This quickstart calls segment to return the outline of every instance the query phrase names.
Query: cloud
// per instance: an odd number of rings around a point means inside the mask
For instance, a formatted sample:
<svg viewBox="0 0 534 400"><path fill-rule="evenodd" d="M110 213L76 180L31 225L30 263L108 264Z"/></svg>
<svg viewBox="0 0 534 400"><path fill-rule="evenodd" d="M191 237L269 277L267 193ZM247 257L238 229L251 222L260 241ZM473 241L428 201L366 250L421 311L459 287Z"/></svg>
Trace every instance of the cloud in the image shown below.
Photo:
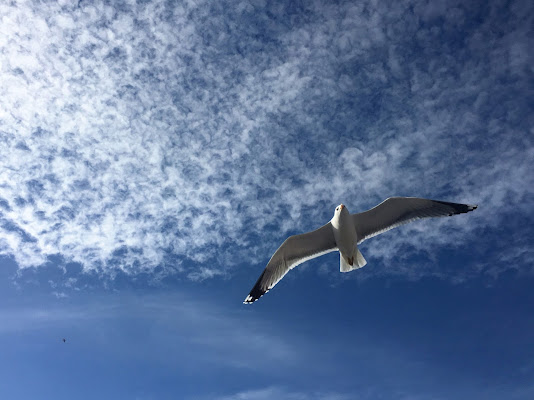
<svg viewBox="0 0 534 400"><path fill-rule="evenodd" d="M450 2L439 6L418 2L402 2L395 5L318 2L291 6L285 2L243 3L239 8L228 2L124 2L111 5L101 2L67 2L44 5L30 0L0 6L4 34L0 39L0 219L0 254L14 258L20 267L43 265L54 255L104 274L164 271L200 279L228 274L237 263L265 261L286 235L315 228L330 219L334 205L344 202L353 213L371 207L390 195L420 196L480 204L478 212L443 223L423 224L382 240L384 251L369 248L375 258L387 261L391 250L410 247L416 254L439 245L457 247L486 229L496 235L507 214L506 209L532 219L534 179L529 171L534 152L529 81L532 57L528 51L532 5L514 1L504 12L493 2L484 8ZM517 252L517 262L524 263L527 252Z"/></svg>
<svg viewBox="0 0 534 400"><path fill-rule="evenodd" d="M278 387L269 387L267 388L244 391L236 393L232 395L215 398L218 400L264 400L276 398L291 400L344 400L354 397L338 394L316 393L311 393L297 392Z"/></svg>
<svg viewBox="0 0 534 400"><path fill-rule="evenodd" d="M487 398L523 398L533 390L528 379L532 369L527 356L520 359L504 359L500 369L512 372L503 375L500 370L482 371L471 353L465 355L457 347L451 357L440 358L441 351L450 352L449 340L437 340L431 331L418 331L417 326L400 329L392 340L387 333L387 325L378 322L384 315L365 316L365 310L356 311L362 318L332 312L327 323L317 323L312 309L297 317L291 312L252 312L251 309L204 301L203 291L172 293L156 292L149 294L137 291L108 293L95 291L66 298L58 298L33 290L31 296L11 296L22 301L8 302L0 311L0 339L24 349L38 349L22 354L31 360L42 357L43 351L52 351L52 358L62 338L66 338L78 363L89 366L95 359L113 369L122 367L127 377L139 376L139 384L133 391L141 394L145 390L160 398L167 393L183 393L182 397L197 400L212 399L223 400L280 398L296 400L395 399L401 400L431 398L435 399L476 397L477 392L487 394ZM174 383L172 387L156 385L164 373ZM147 373L139 371L151 371L158 381L147 388ZM459 353L468 366L459 372L457 368ZM195 382L193 394L182 382ZM212 386L199 385L208 376ZM445 329L457 330L454 324L446 324ZM501 377L488 383L488 375ZM480 337L476 332L466 336ZM103 375L110 374L103 366Z"/></svg>
<svg viewBox="0 0 534 400"><path fill-rule="evenodd" d="M264 360L255 367L257 372L274 363L280 363L289 368L293 367L300 359L294 346L296 342L295 338L285 337L276 331L279 327L265 327L263 321L215 306L176 295L157 295L131 296L126 294L102 296L93 293L90 299L80 297L67 301L62 294L55 292L53 301L50 295L38 306L7 307L0 312L0 316L5 323L0 328L0 334L35 332L59 332L63 335L69 334L78 342L105 348L113 344L109 358L143 359L148 363L164 364L196 370L204 368L208 365L214 368L233 368L237 370L249 369L251 360ZM188 360L185 367L182 360Z"/></svg>

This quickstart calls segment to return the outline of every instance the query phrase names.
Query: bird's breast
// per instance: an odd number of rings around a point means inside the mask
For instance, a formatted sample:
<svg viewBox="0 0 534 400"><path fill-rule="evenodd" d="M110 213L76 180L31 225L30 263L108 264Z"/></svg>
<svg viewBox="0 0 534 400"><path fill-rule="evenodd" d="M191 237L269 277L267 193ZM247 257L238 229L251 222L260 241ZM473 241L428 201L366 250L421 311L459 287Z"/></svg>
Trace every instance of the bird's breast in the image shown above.
<svg viewBox="0 0 534 400"><path fill-rule="evenodd" d="M354 226L350 221L344 221L345 223L336 224L333 228L334 236L339 252L343 255L347 257L352 257L353 254L356 247L357 240L356 233Z"/></svg>

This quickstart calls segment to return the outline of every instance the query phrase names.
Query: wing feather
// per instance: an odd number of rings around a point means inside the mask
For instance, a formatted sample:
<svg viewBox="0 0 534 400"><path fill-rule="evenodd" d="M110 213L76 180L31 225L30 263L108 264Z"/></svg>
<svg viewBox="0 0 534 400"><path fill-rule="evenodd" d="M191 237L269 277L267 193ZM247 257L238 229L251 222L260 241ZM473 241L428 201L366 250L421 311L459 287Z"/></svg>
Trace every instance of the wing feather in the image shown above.
<svg viewBox="0 0 534 400"><path fill-rule="evenodd" d="M472 211L477 208L477 205L471 205L446 202L434 200L410 197L392 197L387 199L375 207L367 211L352 215L357 233L358 240L358 244L365 240L399 226L418 219L433 217L444 217Z"/></svg>
<svg viewBox="0 0 534 400"><path fill-rule="evenodd" d="M291 236L287 238L274 254L249 294L244 301L245 304L250 304L257 300L275 286L286 274L289 270L306 261L330 252L337 250L337 247L332 229L332 225L329 221L327 224L314 231L298 235Z"/></svg>

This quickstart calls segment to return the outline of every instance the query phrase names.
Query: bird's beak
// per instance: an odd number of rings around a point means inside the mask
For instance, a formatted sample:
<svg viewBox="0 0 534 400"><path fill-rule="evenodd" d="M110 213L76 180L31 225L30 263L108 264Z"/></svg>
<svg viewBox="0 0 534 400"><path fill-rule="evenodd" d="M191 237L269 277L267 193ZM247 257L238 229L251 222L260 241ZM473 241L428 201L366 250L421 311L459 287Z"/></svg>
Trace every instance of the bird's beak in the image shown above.
<svg viewBox="0 0 534 400"><path fill-rule="evenodd" d="M341 211L344 207L345 209L345 207L342 203L340 206Z"/></svg>

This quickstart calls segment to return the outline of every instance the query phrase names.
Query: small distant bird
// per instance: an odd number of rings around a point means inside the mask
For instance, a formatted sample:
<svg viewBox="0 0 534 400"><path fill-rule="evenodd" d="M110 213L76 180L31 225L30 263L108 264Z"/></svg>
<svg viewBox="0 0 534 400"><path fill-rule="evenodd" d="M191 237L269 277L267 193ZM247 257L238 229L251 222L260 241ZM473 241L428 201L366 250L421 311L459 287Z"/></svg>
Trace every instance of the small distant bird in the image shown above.
<svg viewBox="0 0 534 400"><path fill-rule="evenodd" d="M451 216L476 210L477 205L460 204L412 197L391 197L370 210L356 214L350 214L345 205L341 204L336 208L333 218L325 225L314 231L298 235L289 236L274 254L249 294L244 300L244 304L251 304L273 288L285 275L289 270L306 261L334 251L340 251L340 272L346 272L366 266L366 262L357 245L367 239L399 226L422 218Z"/></svg>
<svg viewBox="0 0 534 400"><path fill-rule="evenodd" d="M65 344L66 340L64 337L62 340Z"/></svg>

